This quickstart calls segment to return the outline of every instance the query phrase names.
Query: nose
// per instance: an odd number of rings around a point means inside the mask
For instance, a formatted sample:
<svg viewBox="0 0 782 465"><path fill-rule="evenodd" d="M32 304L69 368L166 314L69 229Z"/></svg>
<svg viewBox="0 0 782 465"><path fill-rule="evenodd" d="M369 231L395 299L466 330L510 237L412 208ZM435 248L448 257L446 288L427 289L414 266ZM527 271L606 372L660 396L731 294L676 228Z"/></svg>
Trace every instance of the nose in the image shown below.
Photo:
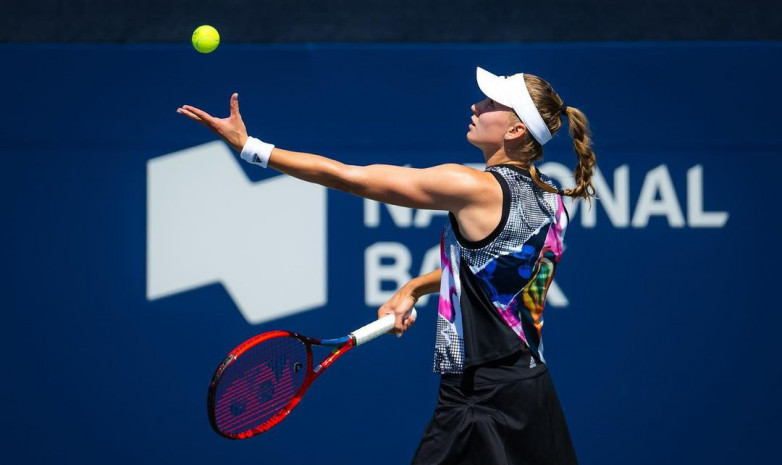
<svg viewBox="0 0 782 465"><path fill-rule="evenodd" d="M470 106L471 110L476 116L478 115L477 104L474 104Z"/></svg>

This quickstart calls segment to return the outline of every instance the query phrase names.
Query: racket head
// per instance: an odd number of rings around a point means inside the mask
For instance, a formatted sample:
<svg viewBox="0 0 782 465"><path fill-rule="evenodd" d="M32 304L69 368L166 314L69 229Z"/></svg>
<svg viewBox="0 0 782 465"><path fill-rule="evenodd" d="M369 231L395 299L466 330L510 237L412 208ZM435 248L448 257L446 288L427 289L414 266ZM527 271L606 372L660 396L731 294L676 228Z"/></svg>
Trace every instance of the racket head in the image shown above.
<svg viewBox="0 0 782 465"><path fill-rule="evenodd" d="M208 390L207 407L210 423L218 434L231 439L245 439L270 429L285 418L298 403L313 378L311 341L307 338L288 331L271 331L254 337L246 341L229 353L214 373Z"/></svg>

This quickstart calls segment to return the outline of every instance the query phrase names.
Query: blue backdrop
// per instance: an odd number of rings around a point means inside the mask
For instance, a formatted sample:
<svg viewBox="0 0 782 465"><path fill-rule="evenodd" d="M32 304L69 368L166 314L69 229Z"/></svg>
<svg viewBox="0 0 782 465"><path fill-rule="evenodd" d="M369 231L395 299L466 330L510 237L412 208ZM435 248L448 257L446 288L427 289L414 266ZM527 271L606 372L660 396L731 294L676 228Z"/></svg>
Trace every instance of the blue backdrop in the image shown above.
<svg viewBox="0 0 782 465"><path fill-rule="evenodd" d="M387 163L421 167L445 162L480 163L483 157L465 141L470 104L482 98L473 79L476 65L504 75L524 70L548 79L569 105L582 109L591 121L603 188L591 212L579 205L566 236L567 249L557 273L558 301L546 308L546 356L582 464L771 463L780 432L782 373L774 340L782 317L771 291L779 280L778 224L772 195L782 170L778 86L782 46L778 43L576 44L552 45L221 46L214 54L202 55L185 46L2 45L0 84L4 90L0 145L3 162L4 257L3 344L6 362L2 385L5 427L2 444L14 463L283 463L407 463L435 404L437 379L431 372L436 300L421 307L418 325L400 341L388 336L346 355L319 380L297 410L275 430L247 441L228 441L211 432L205 413L206 385L224 354L247 337L271 329L288 329L317 337L338 337L373 318L381 291L394 290L394 277L426 268L426 253L437 244L444 216L388 210L339 192L327 193L325 238L325 275L319 283L298 279L296 273L275 273L277 263L254 263L260 280L273 280L276 301L326 283L321 305L302 305L287 316L250 324L225 280L182 287L163 296L150 296L150 212L149 179L156 159L178 151L184 161L193 148L216 139L210 132L174 112L183 103L227 116L229 94L237 91L250 133L285 148L326 154L352 164ZM254 203L253 197L230 193L228 182L193 185L222 204L230 218L261 218L285 207L285 195ZM218 143L204 149L246 179L262 193L277 174L230 161ZM567 133L562 132L547 146L545 171L555 174L576 163ZM215 245L235 240L252 248L254 231L205 232ZM206 257L199 266L223 277L234 261ZM179 221L175 204L156 218ZM206 209L201 223L225 221ZM296 241L308 237L291 225ZM277 236L263 238L274 248Z"/></svg>

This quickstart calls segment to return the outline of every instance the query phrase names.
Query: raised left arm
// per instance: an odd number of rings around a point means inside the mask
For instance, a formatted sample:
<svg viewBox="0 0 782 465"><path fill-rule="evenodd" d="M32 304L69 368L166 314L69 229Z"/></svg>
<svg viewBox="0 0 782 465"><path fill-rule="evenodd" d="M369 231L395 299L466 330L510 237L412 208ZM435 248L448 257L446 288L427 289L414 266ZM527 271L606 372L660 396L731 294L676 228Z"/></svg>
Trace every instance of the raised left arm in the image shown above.
<svg viewBox="0 0 782 465"><path fill-rule="evenodd" d="M499 188L491 175L456 164L447 164L424 169L417 169L386 165L355 166L346 164L318 155L289 151L274 147L269 157L267 152L268 166L300 179L382 202L414 208L445 210L456 213L465 207L479 205L492 198ZM216 118L197 108L187 105L180 107L177 112L197 121L219 136L240 153L248 140L247 130L239 112L238 94L233 94L230 101L230 116L222 119Z"/></svg>

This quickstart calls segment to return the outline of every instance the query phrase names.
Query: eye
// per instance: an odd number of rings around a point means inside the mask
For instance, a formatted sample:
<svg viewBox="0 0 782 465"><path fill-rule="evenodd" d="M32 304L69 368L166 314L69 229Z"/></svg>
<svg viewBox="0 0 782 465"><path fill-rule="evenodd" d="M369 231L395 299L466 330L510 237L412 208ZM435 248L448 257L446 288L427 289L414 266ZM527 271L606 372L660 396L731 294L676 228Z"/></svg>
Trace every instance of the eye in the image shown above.
<svg viewBox="0 0 782 465"><path fill-rule="evenodd" d="M493 107L494 105L494 101L491 99L489 99L488 102L488 106L489 106Z"/></svg>

